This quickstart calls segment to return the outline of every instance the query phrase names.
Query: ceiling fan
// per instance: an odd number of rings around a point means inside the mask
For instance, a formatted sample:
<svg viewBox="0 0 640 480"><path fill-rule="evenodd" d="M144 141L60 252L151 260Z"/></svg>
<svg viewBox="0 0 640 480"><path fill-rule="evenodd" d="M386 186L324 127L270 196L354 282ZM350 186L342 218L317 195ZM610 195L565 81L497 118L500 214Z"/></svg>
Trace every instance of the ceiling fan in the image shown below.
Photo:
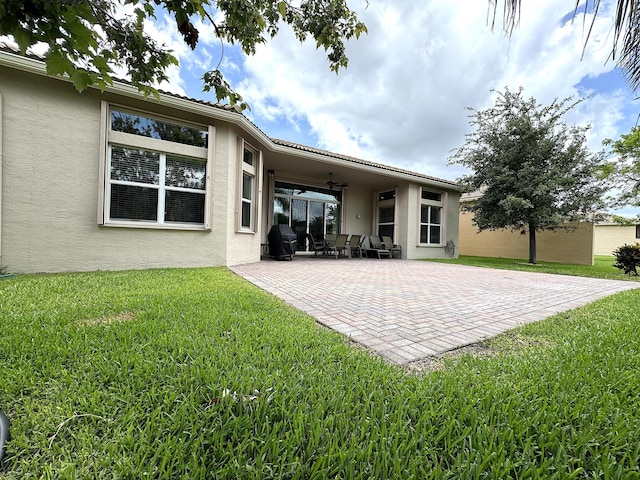
<svg viewBox="0 0 640 480"><path fill-rule="evenodd" d="M327 186L328 184L330 190L333 190L334 187L337 187L344 188L348 187L348 184L335 182L332 179L332 174L333 173L329 172L329 181L327 182Z"/></svg>

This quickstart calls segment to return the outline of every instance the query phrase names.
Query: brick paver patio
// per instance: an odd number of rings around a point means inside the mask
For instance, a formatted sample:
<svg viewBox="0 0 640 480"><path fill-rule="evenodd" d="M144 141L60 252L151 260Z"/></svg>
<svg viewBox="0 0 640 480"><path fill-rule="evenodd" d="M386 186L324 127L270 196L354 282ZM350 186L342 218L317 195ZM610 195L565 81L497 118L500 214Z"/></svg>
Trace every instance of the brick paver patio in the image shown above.
<svg viewBox="0 0 640 480"><path fill-rule="evenodd" d="M233 271L257 286L316 318L318 322L346 335L351 339L396 363L403 364L470 344L521 325L542 319L559 312L568 310L621 291L640 287L639 283L536 273L481 268L456 265L394 259L336 259L296 257L293 261L264 260L257 263L230 267Z"/></svg>

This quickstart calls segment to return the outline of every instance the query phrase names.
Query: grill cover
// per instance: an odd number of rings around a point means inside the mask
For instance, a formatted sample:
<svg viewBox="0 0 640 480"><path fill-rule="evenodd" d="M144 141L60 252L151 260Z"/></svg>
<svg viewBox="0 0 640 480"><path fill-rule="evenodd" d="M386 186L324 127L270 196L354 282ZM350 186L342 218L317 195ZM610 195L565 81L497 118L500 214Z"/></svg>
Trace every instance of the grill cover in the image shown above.
<svg viewBox="0 0 640 480"><path fill-rule="evenodd" d="M289 225L283 224L273 225L268 233L269 251L269 255L273 258L282 259L287 258L292 259L296 249L297 237Z"/></svg>

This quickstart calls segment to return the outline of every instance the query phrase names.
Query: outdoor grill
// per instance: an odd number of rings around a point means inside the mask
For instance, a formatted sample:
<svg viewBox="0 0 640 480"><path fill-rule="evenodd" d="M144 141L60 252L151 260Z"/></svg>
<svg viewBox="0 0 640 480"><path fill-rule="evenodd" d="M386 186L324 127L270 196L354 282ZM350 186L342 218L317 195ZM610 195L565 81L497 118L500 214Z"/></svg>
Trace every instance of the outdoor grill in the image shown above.
<svg viewBox="0 0 640 480"><path fill-rule="evenodd" d="M297 237L289 225L283 224L273 225L268 233L269 251L270 257L278 259L292 259L295 254L297 240Z"/></svg>
<svg viewBox="0 0 640 480"><path fill-rule="evenodd" d="M4 413L0 410L0 467L2 464L2 462L5 451L5 446L6 442L10 439L9 431L10 423L8 419Z"/></svg>

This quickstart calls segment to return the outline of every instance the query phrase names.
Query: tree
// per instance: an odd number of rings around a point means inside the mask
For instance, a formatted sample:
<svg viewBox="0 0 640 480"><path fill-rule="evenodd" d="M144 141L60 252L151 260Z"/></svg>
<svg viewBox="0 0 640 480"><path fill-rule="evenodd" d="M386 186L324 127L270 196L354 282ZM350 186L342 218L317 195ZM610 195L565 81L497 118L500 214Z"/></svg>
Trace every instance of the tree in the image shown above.
<svg viewBox="0 0 640 480"><path fill-rule="evenodd" d="M585 134L589 127L566 125L560 117L583 100L573 101L571 97L543 106L533 98L525 99L521 88L515 93L507 88L504 93L498 92L493 107L480 111L470 108L471 125L475 127L475 131L466 135L465 144L454 151L448 163L459 163L474 172L458 179L466 192L480 192L480 198L463 208L474 213L474 222L480 230L511 229L529 233L529 263L536 264L536 231L557 229L566 221L580 219L599 208L607 186L599 173L604 161L603 153L590 154L585 145Z"/></svg>
<svg viewBox="0 0 640 480"><path fill-rule="evenodd" d="M613 43L610 56L624 72L632 89L637 91L640 87L640 9L637 0L618 0L613 27ZM522 0L504 0L503 8L504 12L503 28L510 36L520 21L520 10ZM596 18L600 11L601 0L586 0L582 10L585 16L589 12L593 12L592 22L589 27L585 44L588 40ZM494 26L498 5L498 0L489 0L489 4L493 7L493 21L492 26ZM574 16L578 14L580 6L580 0L575 0Z"/></svg>
<svg viewBox="0 0 640 480"><path fill-rule="evenodd" d="M614 206L620 207L630 205L640 207L640 127L637 126L632 128L629 134L624 134L617 140L606 139L603 144L610 147L610 154L619 156L617 160L610 162L607 166L607 172L616 187L617 194L613 201Z"/></svg>
<svg viewBox="0 0 640 480"><path fill-rule="evenodd" d="M48 73L54 75L69 75L77 90L81 91L91 84L103 89L113 81L112 76L116 68L124 68L132 84L146 94L157 94L152 84L168 79L165 69L179 62L164 45L159 45L144 31L144 21L156 19L157 9L164 9L176 22L175 27L190 48L195 49L198 43L199 31L196 25L199 19L212 29L220 40L239 45L247 55L255 54L256 46L277 34L282 23L289 24L300 41L310 36L326 51L331 70L336 71L348 64L344 41L365 32L367 28L346 5L346 0L302 0L298 2L286 0L4 0L0 4L0 35L12 35L23 54L31 46L43 41L49 48L45 58ZM229 103L244 108L248 107L225 79L219 66L203 75L203 91L214 91L218 101L228 99Z"/></svg>

